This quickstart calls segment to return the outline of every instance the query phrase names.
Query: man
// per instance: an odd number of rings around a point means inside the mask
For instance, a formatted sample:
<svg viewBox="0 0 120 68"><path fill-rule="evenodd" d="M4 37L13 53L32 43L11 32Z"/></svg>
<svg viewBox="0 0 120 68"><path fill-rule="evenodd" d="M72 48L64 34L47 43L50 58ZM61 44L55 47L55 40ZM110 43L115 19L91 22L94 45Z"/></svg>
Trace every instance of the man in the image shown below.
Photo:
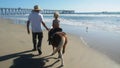
<svg viewBox="0 0 120 68"><path fill-rule="evenodd" d="M38 50L39 55L43 54L42 53L41 50L41 46L43 35L41 27L41 23L46 29L47 30L49 30L45 24L43 19L43 15L39 13L40 11L39 7L37 6L39 5L35 5L34 7L34 11L33 9L32 11L28 18L27 25L27 31L29 35L30 33L29 26L31 22L32 34L33 47L33 51ZM37 41L38 38L38 43Z"/></svg>

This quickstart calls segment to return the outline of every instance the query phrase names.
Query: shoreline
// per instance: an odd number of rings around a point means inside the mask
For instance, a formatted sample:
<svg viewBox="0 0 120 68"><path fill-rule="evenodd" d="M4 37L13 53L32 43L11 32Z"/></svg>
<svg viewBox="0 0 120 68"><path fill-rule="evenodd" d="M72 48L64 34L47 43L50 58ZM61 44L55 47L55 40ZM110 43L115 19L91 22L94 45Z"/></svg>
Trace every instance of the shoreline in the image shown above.
<svg viewBox="0 0 120 68"><path fill-rule="evenodd" d="M18 24L14 24L13 25L12 20L6 19L1 19L0 17L0 45L1 43L0 50L0 61L3 61L1 62L0 63L0 68L11 68L20 66L22 68L22 65L25 61L26 65L24 64L27 67L32 68L34 67L30 67L31 65L32 63L36 68L40 65L42 66L43 67L55 67L53 68L59 67L60 64L61 63L56 61L58 60L53 58L57 57L57 54L53 56L49 57L48 54L49 56L52 52L52 47L48 45L47 40L47 31L43 31L44 35L43 39L42 48L43 54L40 56L36 56L37 52L38 51L31 51L32 47L31 34L29 35L27 34L26 27L23 25ZM120 68L119 64L118 64L110 59L105 55L98 52L88 47L75 35L71 34L67 34L68 36L68 43L66 48L66 52L63 56L65 64L64 68ZM29 61L31 62L26 62ZM29 64L30 66L28 66ZM7 65L4 65L5 64Z"/></svg>
<svg viewBox="0 0 120 68"><path fill-rule="evenodd" d="M68 29L70 30L66 30L66 31L75 35L79 38L83 37L81 38L85 41L85 45L86 43L88 48L89 47L101 53L106 55L107 56L111 59L118 63L119 64L120 64L120 60L119 57L120 57L119 50L120 48L119 43L120 45L119 39L120 41L119 37L120 37L119 33L114 32L110 31L103 30L99 29L89 28L87 31L85 27L78 28L70 29L70 26ZM65 29L65 26L64 27Z"/></svg>

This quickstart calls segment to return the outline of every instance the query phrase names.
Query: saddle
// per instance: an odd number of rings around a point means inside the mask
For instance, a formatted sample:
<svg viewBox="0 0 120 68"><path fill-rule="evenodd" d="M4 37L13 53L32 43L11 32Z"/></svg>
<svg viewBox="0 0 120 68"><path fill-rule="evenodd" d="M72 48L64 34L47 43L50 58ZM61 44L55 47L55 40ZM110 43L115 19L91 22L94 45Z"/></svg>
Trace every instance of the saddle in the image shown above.
<svg viewBox="0 0 120 68"><path fill-rule="evenodd" d="M51 39L50 43L53 45L55 46L53 47L58 47L58 45L61 41L61 37L57 34L54 34Z"/></svg>
<svg viewBox="0 0 120 68"><path fill-rule="evenodd" d="M59 43L61 40L60 36L55 33L58 32L62 32L62 29L60 28L53 28L55 29L51 29L48 33L48 39L49 45L54 44L52 43L58 44L59 44Z"/></svg>

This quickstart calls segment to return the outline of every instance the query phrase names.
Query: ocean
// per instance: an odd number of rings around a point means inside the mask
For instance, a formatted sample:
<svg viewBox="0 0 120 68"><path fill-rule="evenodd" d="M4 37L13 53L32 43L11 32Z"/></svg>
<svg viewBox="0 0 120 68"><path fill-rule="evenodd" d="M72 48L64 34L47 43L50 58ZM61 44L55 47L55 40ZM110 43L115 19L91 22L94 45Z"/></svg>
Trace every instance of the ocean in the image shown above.
<svg viewBox="0 0 120 68"><path fill-rule="evenodd" d="M120 14L60 14L60 27L62 27L63 31L68 33L73 34L77 36L81 39L85 41L86 46L94 49L97 51L98 51L106 55L118 63L120 63L120 58L119 60L120 56ZM17 24L21 24L25 25L27 20L28 15L23 15L21 16L3 16L1 17L8 18L14 20L14 23ZM44 18L44 20L46 24L50 29L51 27L53 18L53 14L43 14Z"/></svg>
<svg viewBox="0 0 120 68"><path fill-rule="evenodd" d="M120 14L116 15L118 14L61 14L59 19L60 19L62 27L64 25L71 26L79 28L80 27L84 27L96 29L100 29L102 30L115 32L120 33ZM16 16L12 15L14 16L10 15L12 16L3 16L3 17L12 19L16 22L14 23L24 24L24 23L27 19L28 15L24 15L20 16L21 15ZM51 26L52 21L54 18L53 19L53 14L44 14L43 17L44 15L45 22L46 22L48 26Z"/></svg>

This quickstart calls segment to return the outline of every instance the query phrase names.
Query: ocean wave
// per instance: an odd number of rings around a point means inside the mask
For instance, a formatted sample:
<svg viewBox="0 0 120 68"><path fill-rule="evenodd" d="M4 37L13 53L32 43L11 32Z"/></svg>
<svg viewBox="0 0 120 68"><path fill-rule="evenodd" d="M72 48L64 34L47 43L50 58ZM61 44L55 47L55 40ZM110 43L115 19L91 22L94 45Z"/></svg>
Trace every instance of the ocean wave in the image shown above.
<svg viewBox="0 0 120 68"><path fill-rule="evenodd" d="M63 26L64 24L70 26L68 25L72 25L74 27L79 27L77 28L83 27L87 27L92 28L105 30L109 31L113 31L120 32L120 25L114 24L116 23L111 23L110 21L106 22L103 21L102 23L100 20L99 24L96 20L96 22L92 21L94 22L88 21L84 21L86 22L72 19L68 19L60 18L60 21L62 22L60 22ZM52 22L52 20L48 18L44 20L48 21L46 22Z"/></svg>
<svg viewBox="0 0 120 68"><path fill-rule="evenodd" d="M86 17L120 17L120 14L61 14L61 16L65 16L69 17L67 16L72 17L81 17L79 16L83 17L85 16Z"/></svg>

